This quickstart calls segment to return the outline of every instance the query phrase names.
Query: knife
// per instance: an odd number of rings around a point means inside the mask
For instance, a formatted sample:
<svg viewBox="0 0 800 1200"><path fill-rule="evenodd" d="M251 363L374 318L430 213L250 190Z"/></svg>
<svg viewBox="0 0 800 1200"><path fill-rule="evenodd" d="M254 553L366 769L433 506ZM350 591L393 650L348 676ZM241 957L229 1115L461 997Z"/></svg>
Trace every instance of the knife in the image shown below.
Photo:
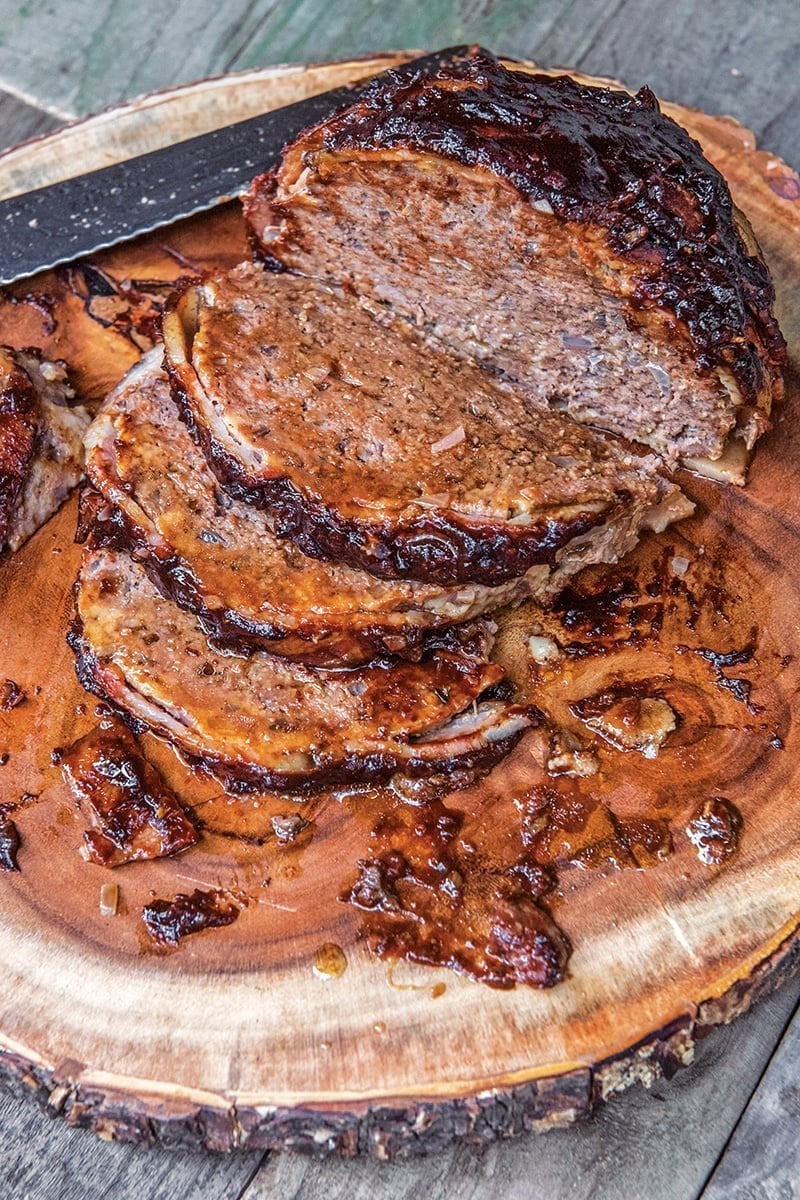
<svg viewBox="0 0 800 1200"><path fill-rule="evenodd" d="M366 80L318 94L304 100L146 154L13 197L0 202L0 284L6 284L119 243L209 209L244 192L254 176L270 169L278 160L284 146L304 129L352 103L377 78L410 76L420 72L431 74L467 56L474 48L465 45L452 47L414 60Z"/></svg>

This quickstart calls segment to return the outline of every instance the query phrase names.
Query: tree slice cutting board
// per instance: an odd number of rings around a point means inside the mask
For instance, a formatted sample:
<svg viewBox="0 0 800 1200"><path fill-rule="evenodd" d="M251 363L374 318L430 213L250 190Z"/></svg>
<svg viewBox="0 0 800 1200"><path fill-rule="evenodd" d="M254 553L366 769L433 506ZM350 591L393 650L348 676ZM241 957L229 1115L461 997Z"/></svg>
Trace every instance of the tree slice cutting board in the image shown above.
<svg viewBox="0 0 800 1200"><path fill-rule="evenodd" d="M800 409L794 361L775 429L759 446L745 492L685 476L697 513L610 572L590 575L548 615L526 605L501 619L497 652L512 676L581 747L582 774L559 773L548 734L533 730L488 777L443 799L483 854L485 871L525 843L558 880L546 906L574 946L566 980L551 989L496 989L454 971L379 958L375 918L342 900L358 874L358 861L384 845L387 813L414 814L408 798L389 788L323 794L300 801L274 795L230 799L150 736L142 744L204 826L199 845L178 858L108 870L86 862L78 852L86 824L50 755L96 725L104 714L77 684L65 640L77 557L74 500L0 569L0 676L18 682L27 698L0 718L0 803L16 805L20 871L0 873L0 1044L4 1077L34 1090L51 1109L108 1137L217 1149L272 1147L389 1157L436 1149L455 1137L486 1139L573 1121L615 1091L691 1061L694 1040L714 1024L729 1020L780 981L800 959L800 729L791 719L800 684ZM178 276L232 264L246 254L238 207L232 205L76 267L7 290L0 305L0 340L66 358L83 395L94 403L151 341L160 304ZM348 63L257 71L156 94L0 155L0 194L7 195L210 129L384 68L393 58L385 56ZM794 354L800 341L800 181L735 122L669 105L666 109L700 139L755 228L778 287L778 316ZM223 887L249 900L236 924L187 937L174 952L156 947L140 919L145 903L198 888ZM618 693L658 695L668 703L677 724L654 759L613 744L582 699ZM722 864L705 863L689 833L698 805L722 797L742 815L739 849ZM537 629L562 647L557 663L536 664L527 643ZM290 815L308 822L294 842L277 837L272 817ZM120 889L117 915L100 915L99 890L112 879ZM645 824L662 831L657 848L630 833Z"/></svg>

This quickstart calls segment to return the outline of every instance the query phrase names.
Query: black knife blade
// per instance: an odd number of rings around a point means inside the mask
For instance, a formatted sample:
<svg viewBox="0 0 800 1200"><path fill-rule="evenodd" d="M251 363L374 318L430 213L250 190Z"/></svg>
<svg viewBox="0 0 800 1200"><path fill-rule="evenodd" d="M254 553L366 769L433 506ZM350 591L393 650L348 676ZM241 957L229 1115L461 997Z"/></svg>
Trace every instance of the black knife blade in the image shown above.
<svg viewBox="0 0 800 1200"><path fill-rule="evenodd" d="M275 164L285 144L306 128L352 102L378 75L240 122L98 170L0 201L0 284L6 284L138 236L210 208L244 192L253 177ZM431 73L469 54L469 46L456 46L416 59L390 70L400 76L421 71Z"/></svg>

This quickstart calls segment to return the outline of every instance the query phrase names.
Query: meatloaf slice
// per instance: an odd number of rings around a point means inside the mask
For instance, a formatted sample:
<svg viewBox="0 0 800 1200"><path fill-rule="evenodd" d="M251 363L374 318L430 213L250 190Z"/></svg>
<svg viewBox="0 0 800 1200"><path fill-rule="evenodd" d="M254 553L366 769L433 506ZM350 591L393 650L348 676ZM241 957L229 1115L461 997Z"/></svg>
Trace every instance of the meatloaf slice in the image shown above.
<svg viewBox="0 0 800 1200"><path fill-rule="evenodd" d="M21 352L0 346L0 550L16 551L59 507L80 478L83 457L82 438L91 418L85 409L72 403L73 397L63 364L42 361L32 352Z"/></svg>
<svg viewBox="0 0 800 1200"><path fill-rule="evenodd" d="M533 402L649 445L669 459L714 460L711 472L742 480L747 451L767 425L771 402L781 395L785 346L772 313L773 286L747 221L734 207L727 184L686 131L664 115L646 87L636 95L580 84L569 77L508 70L486 52L479 51L439 73L382 77L352 107L298 136L276 170L255 180L245 204L255 250L271 266L334 282L400 314L460 353L525 386Z"/></svg>
<svg viewBox="0 0 800 1200"><path fill-rule="evenodd" d="M488 660L489 627L479 622L446 636L417 663L384 659L354 670L320 671L258 652L245 659L211 649L197 620L160 595L142 565L124 553L88 547L77 585L77 620L71 636L82 682L215 774L232 790L299 787L363 780L403 770L417 773L453 771L501 756L539 715L529 706L483 696L502 679L503 670Z"/></svg>
<svg viewBox="0 0 800 1200"><path fill-rule="evenodd" d="M525 575L494 588L463 584L451 588L416 581L382 580L356 568L307 557L289 540L276 538L266 513L225 493L180 419L161 366L162 349L146 354L108 398L85 438L87 476L102 498L89 494L84 503L85 521L105 543L134 550L164 594L195 614L216 643L244 654L255 648L319 666L365 661L384 651L418 658L426 631L473 618L488 610L529 595L541 599L562 586L572 562L552 572L546 564L533 566Z"/></svg>
<svg viewBox="0 0 800 1200"><path fill-rule="evenodd" d="M530 408L519 391L495 382L483 369L431 346L405 321L377 322L355 298L291 274L271 274L254 264L242 264L231 272L187 289L164 320L166 359L176 397L219 477L239 496L270 508L278 535L290 537L307 554L330 558L387 578L406 578L446 586L468 583L495 588L537 567L614 560L633 545L641 528L660 528L692 509L674 485L659 477L656 457L636 453L559 415Z"/></svg>

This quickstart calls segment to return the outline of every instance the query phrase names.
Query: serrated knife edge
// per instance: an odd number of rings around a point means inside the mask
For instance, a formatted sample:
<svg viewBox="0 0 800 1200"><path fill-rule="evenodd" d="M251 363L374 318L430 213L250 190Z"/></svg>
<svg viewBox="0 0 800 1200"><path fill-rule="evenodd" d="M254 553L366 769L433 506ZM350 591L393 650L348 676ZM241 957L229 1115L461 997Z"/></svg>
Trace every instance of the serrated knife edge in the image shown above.
<svg viewBox="0 0 800 1200"><path fill-rule="evenodd" d="M433 71L466 55L471 47L459 45L415 59L356 82L138 156L0 201L0 284L5 285L150 232L218 205L243 193L254 176L275 164L285 144L308 126L323 119L358 96L374 79L386 74Z"/></svg>

